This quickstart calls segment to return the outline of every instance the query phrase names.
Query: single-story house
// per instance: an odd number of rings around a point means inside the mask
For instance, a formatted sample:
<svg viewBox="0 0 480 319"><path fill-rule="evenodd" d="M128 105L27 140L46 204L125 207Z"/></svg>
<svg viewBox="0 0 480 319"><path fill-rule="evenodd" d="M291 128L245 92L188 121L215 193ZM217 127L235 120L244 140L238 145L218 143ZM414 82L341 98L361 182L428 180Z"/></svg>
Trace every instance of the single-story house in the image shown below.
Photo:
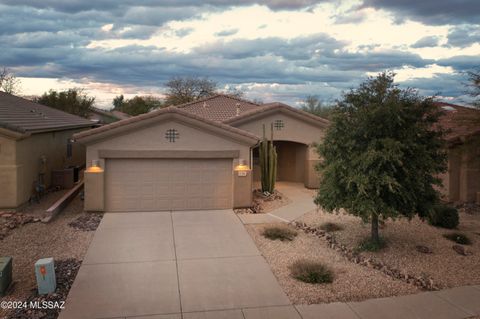
<svg viewBox="0 0 480 319"><path fill-rule="evenodd" d="M446 138L448 150L448 169L446 173L441 176L443 180L443 189L440 189L446 200L454 203L471 202L480 202L480 110L441 102L437 102L437 104L445 114L439 119L439 125L447 130Z"/></svg>
<svg viewBox="0 0 480 319"><path fill-rule="evenodd" d="M216 95L176 107L169 107L78 133L74 135L74 139L87 147L87 169L85 173L85 210L90 211L144 211L235 208L251 206L252 200L253 181L258 179L258 144L263 134L263 126L266 126L268 136L273 125L273 137L278 153L278 180L300 182L310 188L317 188L318 182L315 166L319 160L313 144L322 140L329 121L281 103L273 103L261 105L226 95Z"/></svg>
<svg viewBox="0 0 480 319"><path fill-rule="evenodd" d="M0 208L16 208L29 200L33 194L35 182L49 187L51 179L51 170L64 168L70 166L80 166L85 164L85 149L84 145L73 145L72 135L93 126L92 122L86 119L51 108L4 92L0 92Z"/></svg>

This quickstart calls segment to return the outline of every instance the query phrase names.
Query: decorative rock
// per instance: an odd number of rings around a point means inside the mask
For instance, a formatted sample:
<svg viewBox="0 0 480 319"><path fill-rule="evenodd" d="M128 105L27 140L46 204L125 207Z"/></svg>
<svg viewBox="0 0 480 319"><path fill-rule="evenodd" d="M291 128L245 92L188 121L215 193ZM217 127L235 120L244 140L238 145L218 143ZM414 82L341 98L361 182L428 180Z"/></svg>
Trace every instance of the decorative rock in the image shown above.
<svg viewBox="0 0 480 319"><path fill-rule="evenodd" d="M431 249L429 247L421 245L417 245L416 248L417 251L424 254L431 254L433 253Z"/></svg>
<svg viewBox="0 0 480 319"><path fill-rule="evenodd" d="M472 252L468 250L464 247L460 245L453 245L452 248L454 251L461 255L466 256L474 254Z"/></svg>

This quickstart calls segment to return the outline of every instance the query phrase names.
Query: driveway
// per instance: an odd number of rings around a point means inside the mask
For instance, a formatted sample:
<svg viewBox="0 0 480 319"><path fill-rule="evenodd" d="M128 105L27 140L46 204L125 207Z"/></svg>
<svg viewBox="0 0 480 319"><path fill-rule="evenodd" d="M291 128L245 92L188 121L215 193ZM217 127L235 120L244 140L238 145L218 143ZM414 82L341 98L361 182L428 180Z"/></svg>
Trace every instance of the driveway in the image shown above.
<svg viewBox="0 0 480 319"><path fill-rule="evenodd" d="M59 318L127 318L134 317L138 319L197 318L299 318L297 313L280 287L270 269L241 223L232 210L205 211L106 213L98 228L67 299L66 307Z"/></svg>

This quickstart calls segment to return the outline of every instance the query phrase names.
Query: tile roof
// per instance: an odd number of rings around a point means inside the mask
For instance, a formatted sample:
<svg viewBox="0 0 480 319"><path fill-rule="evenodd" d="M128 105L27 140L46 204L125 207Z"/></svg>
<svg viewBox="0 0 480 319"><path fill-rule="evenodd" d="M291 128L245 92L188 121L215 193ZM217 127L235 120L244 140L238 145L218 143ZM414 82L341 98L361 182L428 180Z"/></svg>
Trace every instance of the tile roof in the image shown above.
<svg viewBox="0 0 480 319"><path fill-rule="evenodd" d="M444 114L439 120L439 125L448 130L447 132L446 139L451 143L456 143L461 142L466 138L480 133L480 110L472 108L441 102L435 102L436 105L441 108Z"/></svg>
<svg viewBox="0 0 480 319"><path fill-rule="evenodd" d="M184 104L175 107L180 108L185 111L213 121L222 122L241 114L260 108L261 106L255 103L231 96L219 94ZM237 105L238 107L238 115L237 112Z"/></svg>
<svg viewBox="0 0 480 319"><path fill-rule="evenodd" d="M95 125L90 121L78 116L74 115L46 106L6 93L0 91L0 127L16 132L23 133L32 133L50 131L62 130L74 128L89 127Z"/></svg>
<svg viewBox="0 0 480 319"><path fill-rule="evenodd" d="M271 110L281 109L290 111L299 116L314 123L317 123L323 125L329 125L330 121L321 117L312 114L279 102L270 103L264 104L257 108L244 113L238 116L230 118L224 121L225 124L229 124L244 120L262 114Z"/></svg>
<svg viewBox="0 0 480 319"><path fill-rule="evenodd" d="M158 110L132 117L89 130L84 131L74 134L74 139L80 139L84 138L105 132L121 127L138 122L145 120L154 118L168 113L179 114L192 119L220 128L232 133L240 135L253 140L257 140L260 138L253 134L243 130L215 121L210 120L192 113L186 111L181 108L173 107L167 107Z"/></svg>

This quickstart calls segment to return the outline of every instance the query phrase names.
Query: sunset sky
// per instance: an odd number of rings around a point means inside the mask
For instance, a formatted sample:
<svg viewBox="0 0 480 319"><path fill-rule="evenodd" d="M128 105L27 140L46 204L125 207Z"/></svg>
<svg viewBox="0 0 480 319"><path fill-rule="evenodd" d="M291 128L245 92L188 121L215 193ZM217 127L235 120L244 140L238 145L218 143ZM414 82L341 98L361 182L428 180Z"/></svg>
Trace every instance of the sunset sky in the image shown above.
<svg viewBox="0 0 480 319"><path fill-rule="evenodd" d="M50 89L81 87L96 98L98 107L109 108L114 95L163 94L163 84L173 76L202 76L218 82L221 89L234 88L245 91L245 98L285 102L295 106L306 96L313 94L326 101L332 101L367 77L384 70L394 70L400 85L418 88L423 95L437 94L441 99L462 103L468 102L465 92L466 77L462 72L480 67L480 1L476 0L384 0L328 1L298 0L242 1L210 0L201 2L190 0L168 1L100 0L96 1L74 0L0 0L0 64L15 73L22 80L21 95L38 95Z"/></svg>

